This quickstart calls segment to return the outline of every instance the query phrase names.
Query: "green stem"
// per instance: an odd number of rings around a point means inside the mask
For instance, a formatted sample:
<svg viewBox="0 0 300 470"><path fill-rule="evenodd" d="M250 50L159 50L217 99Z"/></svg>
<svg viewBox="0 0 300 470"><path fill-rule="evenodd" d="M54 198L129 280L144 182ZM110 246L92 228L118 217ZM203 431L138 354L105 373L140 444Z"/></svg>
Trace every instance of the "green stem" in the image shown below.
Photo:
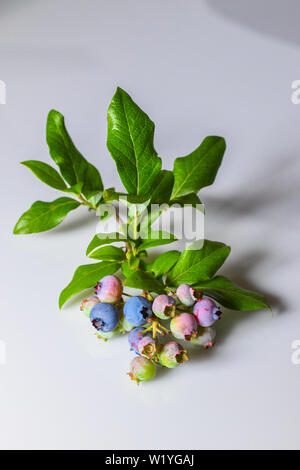
<svg viewBox="0 0 300 470"><path fill-rule="evenodd" d="M91 209L96 210L96 207L95 207L91 204L84 198L82 194L78 195L79 200L81 201L82 205L84 205L90 208Z"/></svg>
<svg viewBox="0 0 300 470"><path fill-rule="evenodd" d="M114 205L115 209L115 217L117 222L118 222L120 228L123 224L124 226L124 223L119 214L119 212L118 210ZM125 242L126 252L130 252L131 250L131 248L129 242Z"/></svg>

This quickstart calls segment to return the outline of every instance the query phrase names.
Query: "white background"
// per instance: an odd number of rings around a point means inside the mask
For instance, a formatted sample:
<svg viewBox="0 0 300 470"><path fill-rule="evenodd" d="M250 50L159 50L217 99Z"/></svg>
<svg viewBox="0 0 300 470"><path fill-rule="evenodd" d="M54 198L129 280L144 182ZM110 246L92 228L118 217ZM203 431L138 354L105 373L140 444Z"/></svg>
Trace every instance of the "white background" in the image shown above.
<svg viewBox="0 0 300 470"><path fill-rule="evenodd" d="M292 365L292 341L300 338L299 295L299 234L300 106L291 103L291 82L299 78L300 45L299 4L296 0L278 1L88 0L14 1L2 0L0 20L0 78L7 84L7 104L0 106L1 210L1 306L0 339L6 342L7 365L0 365L0 448L133 448L158 449L299 448L300 392L300 366ZM100 170L106 187L118 184L114 163L106 149L106 109L117 85L125 88L156 123L155 145L167 169L171 169L174 157L189 153L209 134L223 135L227 142L227 151L215 185L202 191L200 196L206 205L206 237L228 243L233 250L222 272L246 288L256 289L269 297L275 314L274 319L266 310L253 313L226 312L217 326L218 340L214 351L196 353L192 360L180 368L159 374L155 381L137 387L126 375L131 357L125 337L104 344L97 340L79 309L79 297L59 311L57 301L59 292L69 281L76 267L86 262L85 249L95 231L96 217L83 210L74 211L58 229L33 236L12 236L12 229L18 217L37 199L49 201L59 197L58 192L46 187L17 162L30 159L39 159L50 163L45 138L45 124L48 111L54 107L62 112L77 146Z"/></svg>

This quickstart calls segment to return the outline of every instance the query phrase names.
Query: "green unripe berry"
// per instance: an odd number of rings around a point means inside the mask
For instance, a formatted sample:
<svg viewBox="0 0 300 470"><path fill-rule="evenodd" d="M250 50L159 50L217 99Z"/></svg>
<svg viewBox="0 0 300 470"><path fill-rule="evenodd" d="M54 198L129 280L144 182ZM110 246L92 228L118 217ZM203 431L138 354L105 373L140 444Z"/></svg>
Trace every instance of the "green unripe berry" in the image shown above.
<svg viewBox="0 0 300 470"><path fill-rule="evenodd" d="M128 375L130 376L132 380L136 381L137 383L142 382L149 381L155 377L156 373L156 366L151 361L146 358L142 356L138 356L140 357L135 357L131 362L130 367L130 371Z"/></svg>

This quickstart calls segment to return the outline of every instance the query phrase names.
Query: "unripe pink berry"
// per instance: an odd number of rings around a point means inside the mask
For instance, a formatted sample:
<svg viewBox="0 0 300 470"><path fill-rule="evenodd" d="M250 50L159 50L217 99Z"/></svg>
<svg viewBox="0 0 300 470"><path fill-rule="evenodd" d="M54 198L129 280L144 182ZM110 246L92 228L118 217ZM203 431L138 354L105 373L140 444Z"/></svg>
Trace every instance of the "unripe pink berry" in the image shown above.
<svg viewBox="0 0 300 470"><path fill-rule="evenodd" d="M98 297L96 296L92 296L88 298L83 300L81 304L80 309L89 319L90 316L90 312L93 307L98 303L100 302Z"/></svg>
<svg viewBox="0 0 300 470"><path fill-rule="evenodd" d="M196 303L194 307L193 312L200 326L204 327L208 327L214 324L214 322L220 318L221 312L217 306L214 301L208 298L203 298Z"/></svg>
<svg viewBox="0 0 300 470"><path fill-rule="evenodd" d="M209 327L202 327L198 328L198 332L196 337L192 338L191 341L192 344L197 346L201 346L205 349L207 349L214 346L215 342L216 332L215 328L213 326Z"/></svg>
<svg viewBox="0 0 300 470"><path fill-rule="evenodd" d="M121 281L117 277L112 275L108 275L101 279L98 283L95 288L95 292L101 302L112 303L116 303L121 299L123 288Z"/></svg>
<svg viewBox="0 0 300 470"><path fill-rule="evenodd" d="M177 289L176 294L179 300L182 304L186 306L190 306L194 305L195 302L201 298L202 294L194 289L194 288L187 284L181 284Z"/></svg>
<svg viewBox="0 0 300 470"><path fill-rule="evenodd" d="M135 357L131 362L129 375L131 379L136 381L138 383L141 381L148 381L155 377L156 371L156 366L151 361L146 358L142 356L138 356L140 357Z"/></svg>
<svg viewBox="0 0 300 470"><path fill-rule="evenodd" d="M163 346L159 355L159 360L162 365L169 368L173 368L178 366L184 362L188 360L187 351L178 343L172 340Z"/></svg>
<svg viewBox="0 0 300 470"><path fill-rule="evenodd" d="M150 336L147 335L142 337L138 343L138 351L141 355L146 357L149 359L153 358L155 356L157 348L156 347L156 341Z"/></svg>
<svg viewBox="0 0 300 470"><path fill-rule="evenodd" d="M186 313L182 313L177 315L171 320L170 327L173 336L179 339L185 339L189 342L192 336L196 336L197 332L197 323L195 318L192 314Z"/></svg>
<svg viewBox="0 0 300 470"><path fill-rule="evenodd" d="M176 306L176 302L173 297L163 294L158 296L154 299L152 306L152 309L154 313L157 317L161 319L165 319L172 318L175 314Z"/></svg>

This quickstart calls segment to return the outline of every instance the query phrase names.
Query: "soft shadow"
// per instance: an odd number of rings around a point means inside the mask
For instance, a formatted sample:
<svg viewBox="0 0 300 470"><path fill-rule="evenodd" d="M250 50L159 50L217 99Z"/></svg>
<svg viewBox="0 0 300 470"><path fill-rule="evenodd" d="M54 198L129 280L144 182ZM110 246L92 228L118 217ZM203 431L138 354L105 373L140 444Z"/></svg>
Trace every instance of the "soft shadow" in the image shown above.
<svg viewBox="0 0 300 470"><path fill-rule="evenodd" d="M86 213L79 215L77 213L77 217L73 219L75 220L70 220L66 219L66 220L62 222L62 224L55 228L55 232L58 233L67 233L80 228L83 226L87 227L91 227L93 226L96 230L97 220L94 215L96 214L87 212Z"/></svg>
<svg viewBox="0 0 300 470"><path fill-rule="evenodd" d="M8 14L9 14L14 10L20 8L24 8L24 3L19 0L1 0L0 12L1 14L1 19ZM26 4L26 8L28 8L28 3L36 2L36 0L27 0Z"/></svg>
<svg viewBox="0 0 300 470"><path fill-rule="evenodd" d="M251 214L256 213L258 214L266 208L269 210L276 210L280 207L291 203L296 205L300 199L300 192L299 177L300 165L298 156L279 155L276 159L272 158L272 166L269 165L267 169L261 168L261 170L256 176L251 178L251 184L242 181L235 189L232 195L226 197L218 198L209 195L204 197L205 208L213 213L219 213L228 216L246 217Z"/></svg>
<svg viewBox="0 0 300 470"><path fill-rule="evenodd" d="M282 298L278 296L273 292L267 291L259 286L248 277L252 268L257 267L258 264L266 261L268 254L265 252L256 250L256 252L249 252L239 259L227 264L229 265L222 270L222 274L229 277L234 282L245 289L256 292L266 297L274 313L279 314L285 312L286 306Z"/></svg>
<svg viewBox="0 0 300 470"><path fill-rule="evenodd" d="M208 5L227 18L235 22L266 35L298 45L300 44L300 30L299 25L300 3L298 0L289 0L289 2L281 0L207 0Z"/></svg>
<svg viewBox="0 0 300 470"><path fill-rule="evenodd" d="M267 257L266 253L257 251L249 253L237 261L229 263L228 269L223 269L220 274L224 274L241 287L258 293L266 297L275 315L282 313L286 311L286 306L282 298L271 292L263 289L247 277L245 273L249 274L252 268L265 261ZM225 342L233 332L236 326L242 322L245 323L249 322L249 325L253 325L253 317L259 324L259 319L264 312L262 310L248 311L234 311L221 307L223 314L220 319L216 324L217 334L216 345L213 350L209 349L210 354L204 355L202 348L191 348L188 346L192 356L200 359L206 359L218 353L218 346ZM272 320L271 313L265 309L265 314L269 315Z"/></svg>
<svg viewBox="0 0 300 470"><path fill-rule="evenodd" d="M222 272L238 285L248 290L253 291L265 296L275 315L277 315L286 311L286 305L282 298L278 296L273 292L263 289L250 279L245 273L249 274L252 268L258 264L265 261L268 254L258 251L249 253L237 261L230 263L227 269L222 270ZM219 344L226 340L232 332L237 324L248 322L253 324L252 319L257 317L257 322L262 314L262 310L258 310L247 312L232 311L222 308L223 314L220 321L217 323L218 343ZM265 312L271 317L271 313L266 310Z"/></svg>
<svg viewBox="0 0 300 470"><path fill-rule="evenodd" d="M230 337L234 332L235 328L243 322L244 325L249 323L249 331L251 331L251 325L253 325L253 319L255 319L258 325L262 314L261 310L245 312L232 311L222 308L223 315L219 321L215 325L217 335L216 336L216 343L214 347L203 351L203 347L190 346L186 346L191 359L202 360L215 360L216 356L223 354L222 345L230 339ZM271 313L265 312L270 317L270 321L272 321Z"/></svg>

